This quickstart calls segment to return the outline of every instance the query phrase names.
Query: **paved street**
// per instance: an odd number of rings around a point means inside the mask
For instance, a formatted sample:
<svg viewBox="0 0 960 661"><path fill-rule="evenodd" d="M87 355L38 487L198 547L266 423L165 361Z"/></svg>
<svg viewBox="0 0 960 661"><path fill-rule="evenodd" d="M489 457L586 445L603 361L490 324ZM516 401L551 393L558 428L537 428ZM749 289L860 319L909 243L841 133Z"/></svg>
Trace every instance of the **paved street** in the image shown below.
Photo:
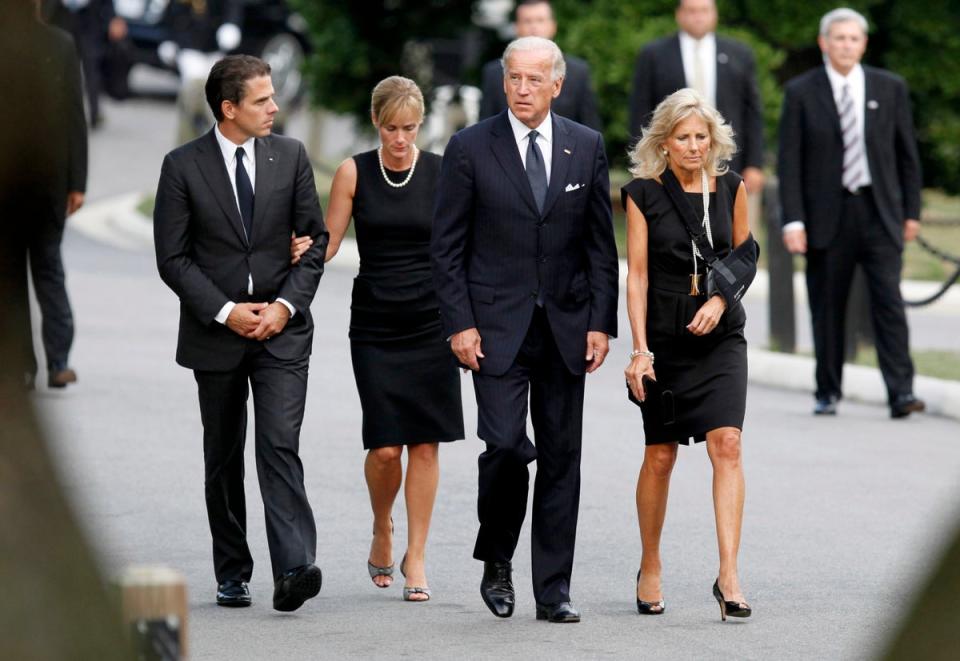
<svg viewBox="0 0 960 661"><path fill-rule="evenodd" d="M428 573L435 596L429 604L402 603L399 581L386 591L374 588L365 570L371 523L362 467L359 401L354 387L346 335L352 267L331 263L312 307L317 326L301 452L319 533L318 563L326 578L320 596L292 615L271 610L272 583L250 439L247 450L249 535L255 560L252 609L231 610L215 607L209 533L203 503L201 429L192 374L174 364L178 306L175 297L159 280L150 250L122 250L68 231L64 247L70 290L77 313L77 341L72 361L81 383L63 392L38 391L35 402L48 425L64 482L109 576L129 564L164 563L182 571L189 581L191 657L195 659L436 658L749 658L754 659L869 658L890 631L902 606L955 526L960 512L960 424L930 415L890 422L885 408L845 403L837 419L813 419L809 394L750 387L744 433L747 503L740 567L745 591L754 608L754 618L722 624L710 588L717 572L709 466L704 447L681 448L663 542L665 615L639 618L634 607L633 583L640 555L633 492L643 450L640 413L625 400L622 372L629 341L614 342L611 362L588 378L581 511L572 596L585 617L580 625L560 626L535 621L530 585L528 524L514 560L519 607L511 620L497 620L484 607L478 593L481 565L470 558L476 527L476 420L471 381L462 378L469 439L441 448L442 476L428 553ZM90 200L153 187L161 157L173 135L172 107L140 100L125 107L108 106L108 126L94 137ZM395 560L405 551L403 500L396 511ZM765 331L752 321L751 337ZM621 313L622 338L629 329Z"/></svg>

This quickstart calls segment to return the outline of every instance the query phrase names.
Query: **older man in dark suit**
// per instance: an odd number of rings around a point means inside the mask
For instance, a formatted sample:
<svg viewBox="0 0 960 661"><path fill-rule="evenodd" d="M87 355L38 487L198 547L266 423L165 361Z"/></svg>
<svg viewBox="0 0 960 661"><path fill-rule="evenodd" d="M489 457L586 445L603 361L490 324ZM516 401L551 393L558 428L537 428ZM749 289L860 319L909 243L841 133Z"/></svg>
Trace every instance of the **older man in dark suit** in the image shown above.
<svg viewBox="0 0 960 661"><path fill-rule="evenodd" d="M818 41L826 62L787 83L780 126L779 174L784 226L783 239L789 252L807 254L806 274L816 357L815 414L835 414L841 391L846 303L855 266L860 263L866 275L879 364L885 383L892 418L901 418L924 409L924 403L913 395L914 368L909 353L908 329L900 287L903 245L918 234L922 180L907 86L901 77L860 63L867 44L867 23L863 16L850 9L836 9L822 17Z"/></svg>
<svg viewBox="0 0 960 661"><path fill-rule="evenodd" d="M582 416L585 375L602 365L617 326L618 264L613 232L607 164L601 134L551 112L550 102L562 92L564 56L553 42L536 36L513 41L504 52L504 81L509 109L453 136L444 154L436 202L432 240L433 271L445 332L460 363L473 371L479 415L478 435L488 446L479 458L478 535L473 556L485 563L480 595L495 616L510 617L515 601L510 565L526 511L529 461L538 460L533 499L532 524L533 586L538 618L558 622L578 622L581 616L569 601L579 499ZM528 396L536 445L526 435Z"/></svg>
<svg viewBox="0 0 960 661"><path fill-rule="evenodd" d="M592 85L589 64L580 58L565 53L566 73L560 94L552 104L552 111L562 116L601 132L602 126ZM552 40L557 33L557 25L550 2L546 0L520 0L515 10L516 37L536 36ZM503 84L504 74L501 60L497 59L485 64L482 70L482 97L479 116L482 120L502 112L508 107Z"/></svg>
<svg viewBox="0 0 960 661"><path fill-rule="evenodd" d="M684 87L696 89L717 108L734 129L738 151L731 163L731 168L742 175L749 193L759 193L763 186L763 165L764 155L762 110L756 78L754 58L749 47L735 40L715 34L718 17L715 0L679 0L675 14L679 30L676 34L652 42L641 50L636 62L629 113L629 128L633 136L640 136L642 128L657 105L668 95Z"/></svg>
<svg viewBox="0 0 960 661"><path fill-rule="evenodd" d="M224 606L247 606L252 602L247 585L254 565L247 543L243 478L248 389L253 391L257 470L263 499L275 587L273 605L276 610L293 611L320 591L321 571L314 565L317 530L304 487L303 468L298 453L313 332L310 305L322 273L327 234L317 196L311 166L302 143L270 133L276 109L269 65L255 57L239 55L224 58L213 66L206 85L207 100L218 122L210 132L169 153L164 160L157 192L154 217L157 264L162 278L180 298L180 328L176 362L195 371L204 432L205 490L218 589L217 603ZM314 242L295 267L290 264L289 241L293 233L312 236Z"/></svg>

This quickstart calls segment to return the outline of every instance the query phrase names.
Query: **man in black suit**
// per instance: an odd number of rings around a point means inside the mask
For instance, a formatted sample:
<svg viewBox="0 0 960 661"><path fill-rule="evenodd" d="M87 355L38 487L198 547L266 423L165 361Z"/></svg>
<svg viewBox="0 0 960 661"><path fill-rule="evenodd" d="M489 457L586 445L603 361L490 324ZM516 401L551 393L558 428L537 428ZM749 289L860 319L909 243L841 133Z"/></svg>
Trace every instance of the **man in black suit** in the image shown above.
<svg viewBox="0 0 960 661"><path fill-rule="evenodd" d="M918 234L922 181L907 85L901 78L889 72L859 64L867 45L867 22L861 14L849 9L836 9L821 19L819 41L826 63L787 82L780 126L779 173L785 246L792 254L806 253L806 274L816 357L816 414L836 414L836 403L841 397L846 303L855 266L859 263L866 274L879 365L886 385L892 418L899 418L924 409L924 403L912 394L914 367L909 354L908 328L900 288L903 245Z"/></svg>
<svg viewBox="0 0 960 661"><path fill-rule="evenodd" d="M592 85L589 65L584 60L565 53L566 72L561 92L552 105L553 112L601 132L602 126ZM520 0L515 10L515 31L518 38L534 36L552 40L557 32L557 25L550 2L546 0ZM503 85L504 75L501 60L497 59L486 63L482 70L482 95L479 118L486 119L502 112L508 107Z"/></svg>
<svg viewBox="0 0 960 661"><path fill-rule="evenodd" d="M676 34L655 41L643 47L636 61L629 115L630 134L638 138L656 106L668 95L684 87L696 89L717 108L734 129L738 152L731 163L731 168L742 175L749 194L759 193L763 186L763 162L764 158L762 110L756 78L754 58L749 47L735 40L715 34L718 16L714 0L679 0L675 14L679 30Z"/></svg>
<svg viewBox="0 0 960 661"><path fill-rule="evenodd" d="M0 43L0 73L9 97L3 108L3 125L9 128L0 135L0 214L9 231L18 235L3 237L4 246L16 246L16 258L3 265L17 284L15 290L18 301L10 315L15 316L26 359L24 367L28 384L33 385L38 370L33 350L28 304L27 255L42 316L42 336L47 362L48 386L61 387L76 380L76 374L66 364L73 337L73 319L66 291L61 246L66 218L83 205L87 171L87 138L81 89L80 67L72 38L61 30L41 24L35 0L14 0L4 4L3 24L5 33ZM36 132L25 127L43 127Z"/></svg>
<svg viewBox="0 0 960 661"><path fill-rule="evenodd" d="M461 365L472 370L479 415L478 434L488 445L479 458L478 535L473 556L485 563L480 595L495 616L510 617L515 601L510 565L525 514L528 490L528 462L538 460L532 515L533 584L538 619L575 623L581 617L569 600L579 499L582 416L585 374L600 367L608 351L608 337L617 334L618 261L612 226L608 171L601 134L551 112L550 103L562 91L564 56L552 41L534 36L513 41L504 52L504 83L509 109L454 135L445 151L438 188L432 238L432 266L446 335ZM536 445L526 435L528 395Z"/></svg>
<svg viewBox="0 0 960 661"><path fill-rule="evenodd" d="M303 469L298 453L313 332L310 304L323 271L327 235L315 188L312 169L302 143L270 133L276 108L269 64L249 55L228 56L215 64L206 83L206 96L217 123L210 132L169 153L163 162L154 215L157 262L161 277L181 299L177 363L195 371L204 431L205 488L220 606L247 606L251 601L247 585L254 565L246 541L243 451L246 429L248 387L253 390L257 471L265 510L267 534L275 583L274 609L292 611L319 592L322 572L314 565L317 531L303 483ZM289 241L292 233L311 236L315 242L294 267L290 263Z"/></svg>
<svg viewBox="0 0 960 661"><path fill-rule="evenodd" d="M107 41L116 42L124 38L127 32L126 22L115 14L113 0L43 0L43 14L48 22L67 31L73 35L83 67L84 83L86 89L91 128L97 128L101 122L99 103L101 88L101 73L100 69Z"/></svg>

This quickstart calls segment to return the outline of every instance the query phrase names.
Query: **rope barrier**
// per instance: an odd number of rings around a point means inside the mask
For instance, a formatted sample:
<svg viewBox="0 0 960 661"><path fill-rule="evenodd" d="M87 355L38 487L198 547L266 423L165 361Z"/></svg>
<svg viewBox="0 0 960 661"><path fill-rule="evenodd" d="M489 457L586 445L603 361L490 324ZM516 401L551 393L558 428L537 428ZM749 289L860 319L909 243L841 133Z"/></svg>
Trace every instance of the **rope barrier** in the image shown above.
<svg viewBox="0 0 960 661"><path fill-rule="evenodd" d="M934 256L957 267L953 273L934 294L919 300L904 300L905 305L912 307L921 307L932 303L944 295L960 278L960 257L949 254L931 244L921 236L916 236L916 242L922 249ZM960 219L951 220L924 221L923 225L943 227L960 227Z"/></svg>

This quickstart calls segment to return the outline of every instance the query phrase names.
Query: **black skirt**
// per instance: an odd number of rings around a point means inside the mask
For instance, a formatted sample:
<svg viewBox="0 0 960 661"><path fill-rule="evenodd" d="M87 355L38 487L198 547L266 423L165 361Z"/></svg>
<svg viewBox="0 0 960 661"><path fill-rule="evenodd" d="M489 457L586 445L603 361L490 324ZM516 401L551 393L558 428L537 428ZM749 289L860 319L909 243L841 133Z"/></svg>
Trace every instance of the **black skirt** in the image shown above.
<svg viewBox="0 0 960 661"><path fill-rule="evenodd" d="M707 336L695 336L685 328L701 305L706 301L706 296L694 296L657 285L652 274L648 294L648 344L655 357L654 369L660 388L672 391L672 401L665 406L662 398L648 397L642 405L646 445L673 442L688 444L691 438L696 442L704 441L708 431L722 427L742 429L745 412L747 380L747 344L743 333L745 315L742 305L738 304L724 312L717 327ZM665 411L672 403L672 411Z"/></svg>
<svg viewBox="0 0 960 661"><path fill-rule="evenodd" d="M354 285L350 332L352 364L363 413L362 436L364 449L432 442L447 442L464 438L464 431L459 374L454 357L442 336L438 307L435 296L427 286L403 302L378 297L376 287L358 278Z"/></svg>

